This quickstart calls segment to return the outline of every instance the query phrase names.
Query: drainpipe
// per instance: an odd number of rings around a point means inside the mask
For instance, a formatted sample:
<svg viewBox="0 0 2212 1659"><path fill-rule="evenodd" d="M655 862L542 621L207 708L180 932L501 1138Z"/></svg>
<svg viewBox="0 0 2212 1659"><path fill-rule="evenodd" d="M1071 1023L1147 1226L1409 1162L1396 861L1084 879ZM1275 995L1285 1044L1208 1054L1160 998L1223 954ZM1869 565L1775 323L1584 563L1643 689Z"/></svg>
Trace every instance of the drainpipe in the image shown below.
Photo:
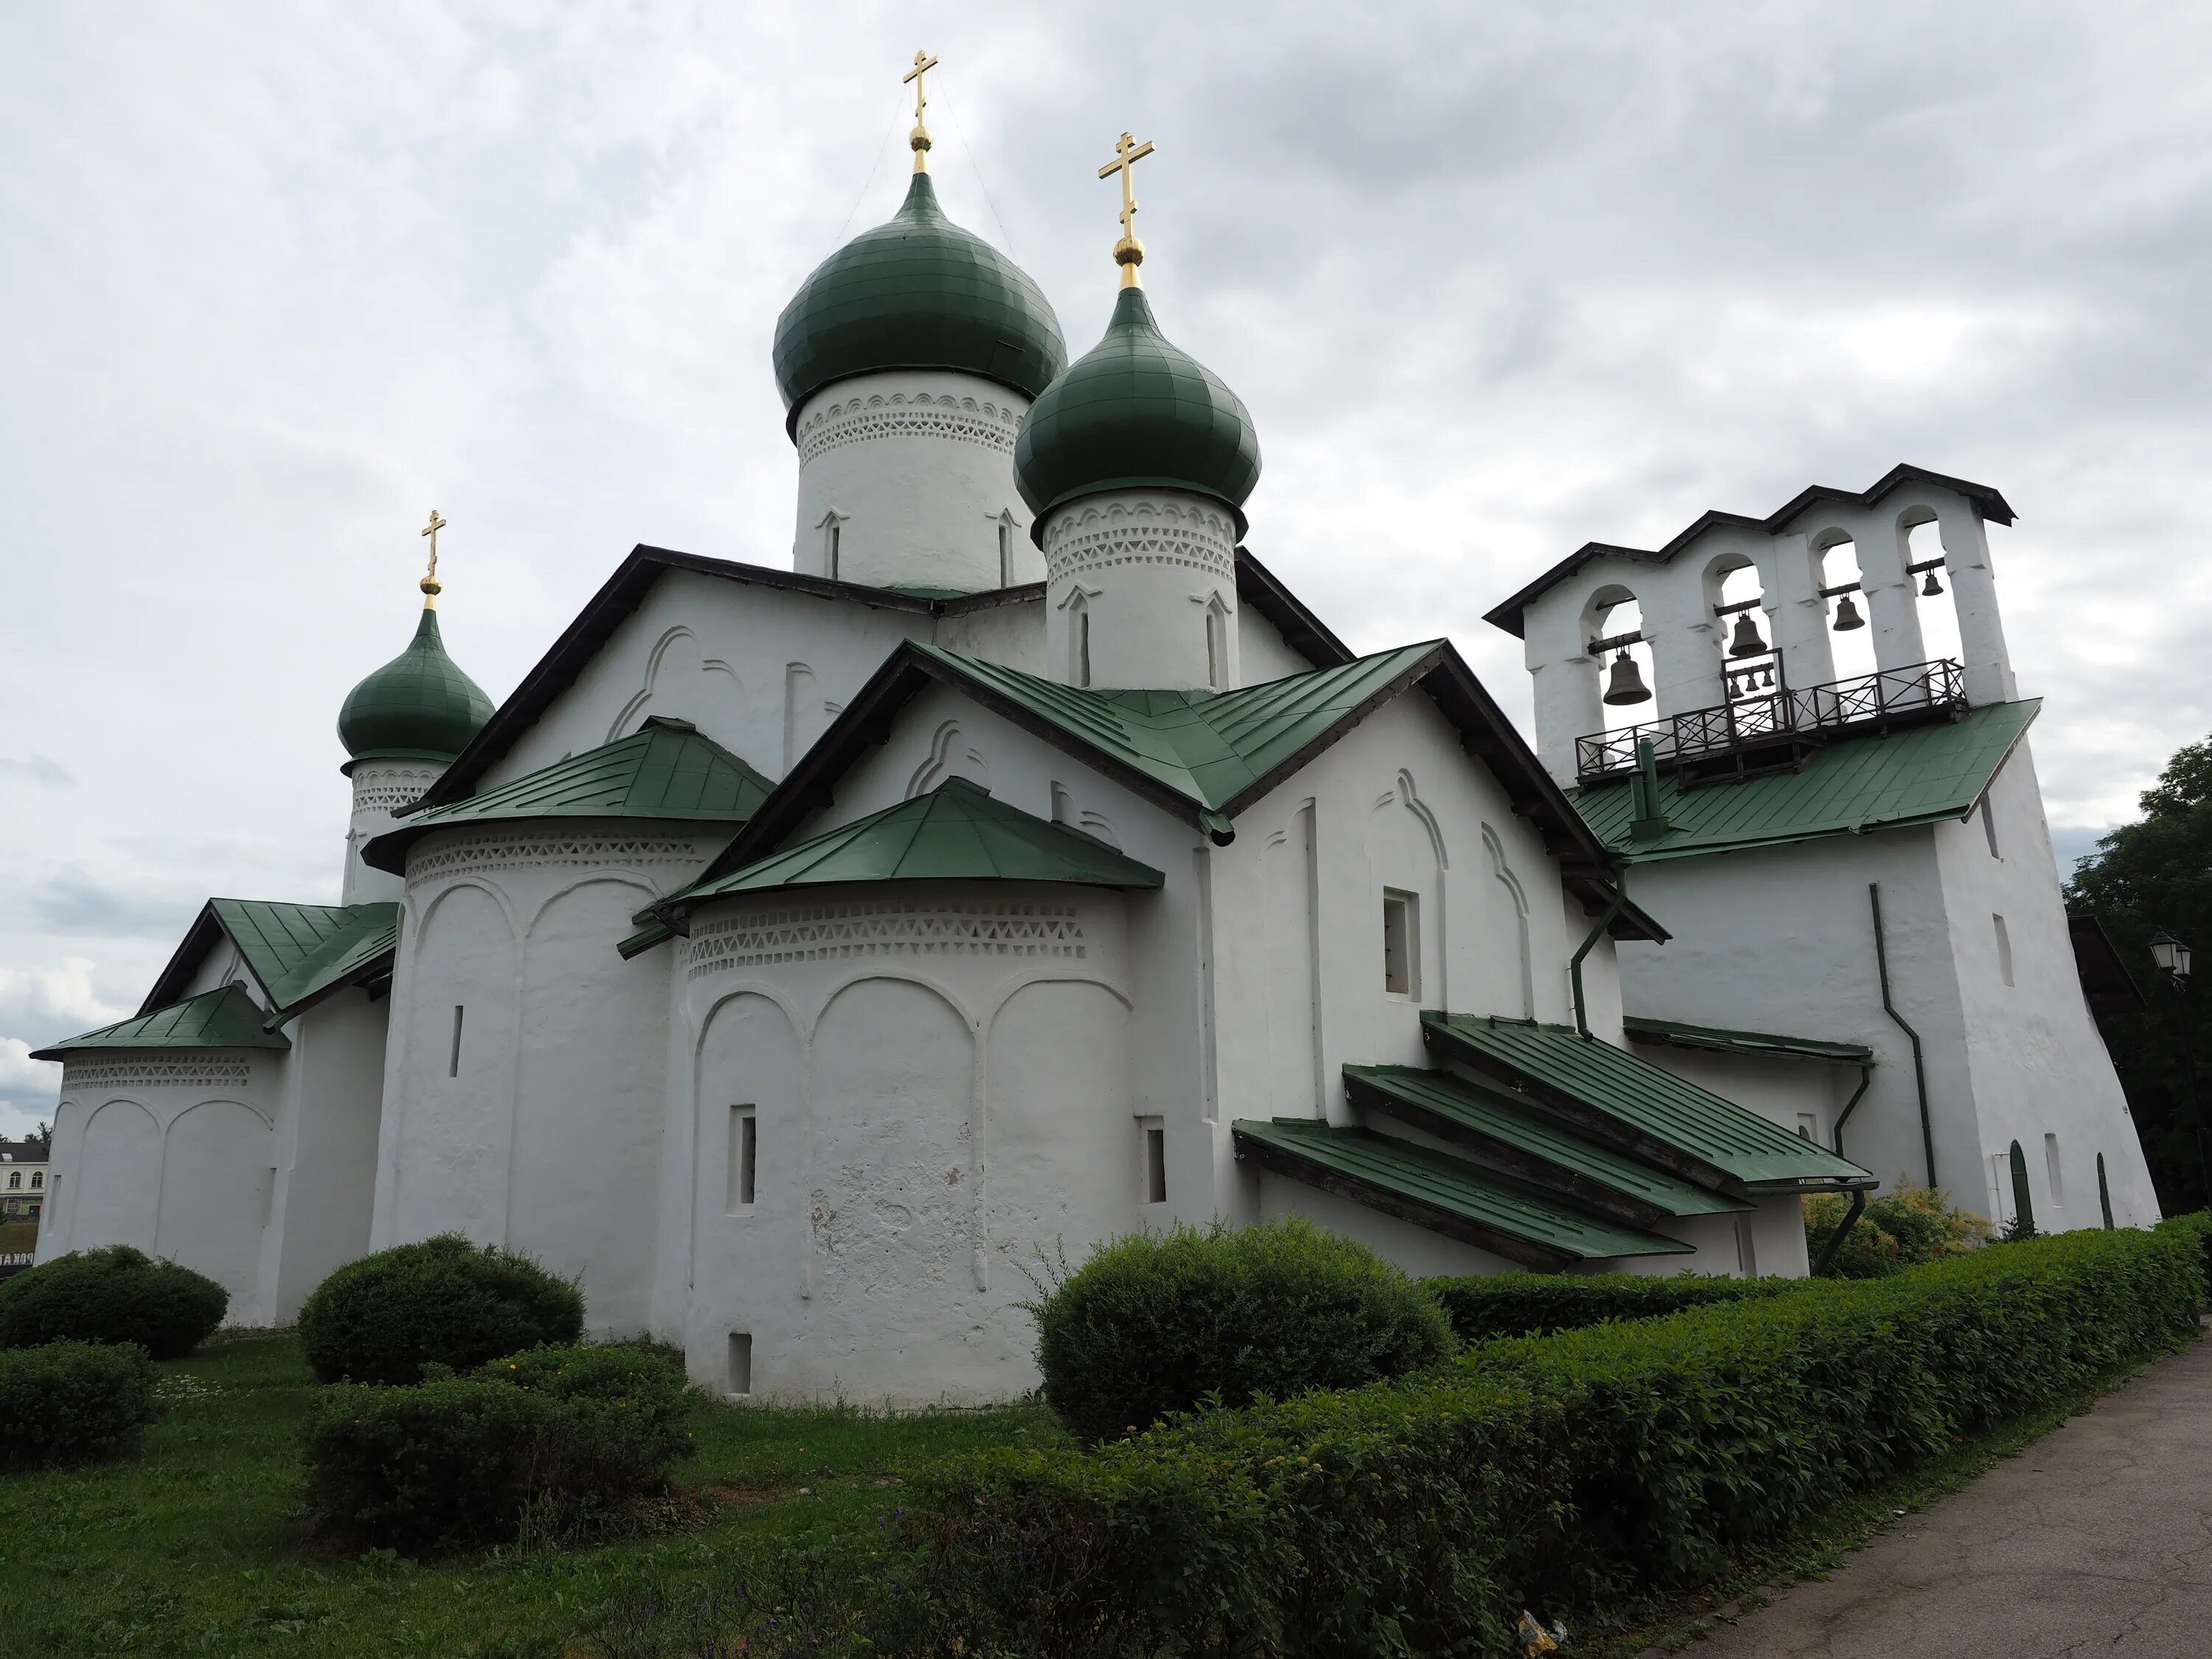
<svg viewBox="0 0 2212 1659"><path fill-rule="evenodd" d="M1869 884L1869 894L1882 1003L1885 1012L1908 1036L1911 1044L1928 1185L1931 1189L1936 1186L1936 1171L1922 1040L1911 1024L1906 1021L1893 1005L1887 967L1886 948L1878 884Z"/></svg>
<svg viewBox="0 0 2212 1659"><path fill-rule="evenodd" d="M1874 1073L1871 1063L1861 1066L1861 1081L1837 1120L1833 1130L1834 1149L1840 1155L1844 1155L1843 1132L1849 1119L1869 1088Z"/></svg>
<svg viewBox="0 0 2212 1659"><path fill-rule="evenodd" d="M1625 867L1615 872L1614 892L1612 900L1571 960L1570 971L1576 1024L1578 1034L1587 1039L1592 1036L1587 1020L1582 966L1586 957L1626 905Z"/></svg>
<svg viewBox="0 0 2212 1659"><path fill-rule="evenodd" d="M1845 1217L1822 1249L1818 1261L1812 1268L1813 1277L1823 1276L1833 1262L1845 1237L1865 1211L1868 1200L1865 1188L1853 1189L1850 1207Z"/></svg>

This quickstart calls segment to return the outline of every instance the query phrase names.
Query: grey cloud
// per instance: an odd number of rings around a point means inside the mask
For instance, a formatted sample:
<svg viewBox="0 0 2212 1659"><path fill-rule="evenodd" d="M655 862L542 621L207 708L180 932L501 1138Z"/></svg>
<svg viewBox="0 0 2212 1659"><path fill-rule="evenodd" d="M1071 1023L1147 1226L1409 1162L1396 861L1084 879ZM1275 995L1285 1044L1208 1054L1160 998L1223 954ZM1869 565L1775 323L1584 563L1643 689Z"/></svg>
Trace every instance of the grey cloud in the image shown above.
<svg viewBox="0 0 2212 1659"><path fill-rule="evenodd" d="M32 782L52 787L74 787L78 782L73 774L59 763L42 755L33 754L21 758L0 757L0 777L12 776L23 778Z"/></svg>

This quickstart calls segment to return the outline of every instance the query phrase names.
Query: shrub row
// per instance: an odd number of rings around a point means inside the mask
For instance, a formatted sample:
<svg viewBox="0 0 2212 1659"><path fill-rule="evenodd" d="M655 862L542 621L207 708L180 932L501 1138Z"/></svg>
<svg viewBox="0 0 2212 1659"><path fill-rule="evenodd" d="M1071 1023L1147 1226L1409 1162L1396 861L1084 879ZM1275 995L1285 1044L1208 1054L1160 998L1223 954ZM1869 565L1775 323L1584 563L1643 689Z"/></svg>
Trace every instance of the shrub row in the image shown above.
<svg viewBox="0 0 2212 1659"><path fill-rule="evenodd" d="M19 1468L104 1455L118 1449L156 1416L154 1369L144 1352L137 1346L65 1340L0 1352L0 1465Z"/></svg>
<svg viewBox="0 0 2212 1659"><path fill-rule="evenodd" d="M1139 1233L1108 1243L1031 1306L1039 1328L1038 1361L1046 1399L1072 1432L1088 1442L1116 1437L1213 1397L1231 1407L1322 1388L1354 1387L1436 1364L1453 1352L1455 1342L1443 1313L1409 1276L1366 1246L1294 1217L1274 1224Z"/></svg>
<svg viewBox="0 0 2212 1659"><path fill-rule="evenodd" d="M1128 1650L1301 1654L1510 1653L1508 1620L1525 1606L1548 1618L1705 1582L1732 1552L1779 1538L1850 1488L1882 1480L1971 1433L2067 1395L2108 1369L2188 1339L2205 1288L2202 1233L2081 1232L1989 1250L1880 1280L1808 1284L1794 1293L1694 1308L1674 1316L1489 1343L1424 1376L1185 1419L1080 1456L1000 1450L942 1466L915 1480L917 1523L933 1594L974 1647L1053 1651L1066 1659Z"/></svg>
<svg viewBox="0 0 2212 1659"><path fill-rule="evenodd" d="M527 1530L542 1538L572 1538L621 1528L627 1509L665 1484L667 1472L689 1448L682 1419L691 1401L684 1373L668 1360L636 1346L540 1347L495 1360L471 1376L441 1375L418 1384L384 1387L341 1383L322 1391L312 1412L307 1443L309 1508L319 1520L363 1542L420 1553L515 1540Z"/></svg>
<svg viewBox="0 0 2212 1659"><path fill-rule="evenodd" d="M1767 1297L1802 1286L1803 1280L1775 1278L1747 1279L1723 1276L1688 1274L1663 1278L1624 1273L1592 1274L1510 1273L1488 1277L1431 1278L1420 1283L1443 1309L1458 1338L1469 1344L1497 1338L1541 1334L1616 1321L1664 1316L1692 1307Z"/></svg>
<svg viewBox="0 0 2212 1659"><path fill-rule="evenodd" d="M477 1247L456 1232L389 1249L343 1265L328 1276L304 1302L298 1322L302 1352L321 1382L393 1384L417 1382L431 1364L464 1371L536 1345L574 1345L583 1333L584 1302L580 1290L526 1256L492 1246Z"/></svg>
<svg viewBox="0 0 2212 1659"><path fill-rule="evenodd" d="M170 1261L155 1261L131 1246L118 1245L66 1254L0 1282L0 1348L25 1348L63 1340L136 1345L158 1360L179 1357L193 1350L220 1325L228 1306L228 1293L220 1284Z"/></svg>

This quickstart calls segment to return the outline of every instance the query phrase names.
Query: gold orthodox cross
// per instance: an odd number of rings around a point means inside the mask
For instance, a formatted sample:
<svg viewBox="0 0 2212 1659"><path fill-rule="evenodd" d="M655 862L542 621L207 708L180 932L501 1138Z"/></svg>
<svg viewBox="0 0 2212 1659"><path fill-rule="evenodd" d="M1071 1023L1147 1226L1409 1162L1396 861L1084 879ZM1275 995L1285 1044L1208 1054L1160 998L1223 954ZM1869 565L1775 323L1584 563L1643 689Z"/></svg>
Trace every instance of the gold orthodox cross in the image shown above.
<svg viewBox="0 0 2212 1659"><path fill-rule="evenodd" d="M919 173L927 171L927 154L933 146L923 117L927 103L925 76L927 70L937 66L939 59L919 49L915 57L913 69L902 77L902 83L912 82L915 88L915 125L908 143L915 154L915 170Z"/></svg>
<svg viewBox="0 0 2212 1659"><path fill-rule="evenodd" d="M1138 145L1130 133L1124 131L1115 147L1115 160L1099 168L1098 177L1103 179L1118 171L1121 175L1123 202L1120 217L1123 234L1114 252L1115 259L1122 268L1121 286L1127 288L1141 286L1138 270L1146 252L1133 232L1133 217L1139 205L1133 191L1132 171L1134 162L1153 153L1154 146L1151 140Z"/></svg>
<svg viewBox="0 0 2212 1659"><path fill-rule="evenodd" d="M428 573L418 586L426 597L426 608L434 608L436 597L442 589L436 577L437 551L437 532L448 525L434 507L427 526L418 533L430 539L430 550Z"/></svg>

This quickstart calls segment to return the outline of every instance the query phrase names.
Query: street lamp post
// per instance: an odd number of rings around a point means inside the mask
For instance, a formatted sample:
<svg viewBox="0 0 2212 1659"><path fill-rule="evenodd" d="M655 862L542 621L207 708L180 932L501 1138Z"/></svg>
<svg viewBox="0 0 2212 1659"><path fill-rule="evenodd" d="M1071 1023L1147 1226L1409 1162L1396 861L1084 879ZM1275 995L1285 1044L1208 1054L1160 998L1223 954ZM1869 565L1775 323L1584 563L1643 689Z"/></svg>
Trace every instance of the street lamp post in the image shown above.
<svg viewBox="0 0 2212 1659"><path fill-rule="evenodd" d="M2176 994L2191 1116L2208 1207L2212 1207L2212 1151L2208 1151L2208 1140L2203 1110L2187 994L2191 973L2191 951L2187 945L2160 929L2148 943L2155 963L2166 976Z"/></svg>

